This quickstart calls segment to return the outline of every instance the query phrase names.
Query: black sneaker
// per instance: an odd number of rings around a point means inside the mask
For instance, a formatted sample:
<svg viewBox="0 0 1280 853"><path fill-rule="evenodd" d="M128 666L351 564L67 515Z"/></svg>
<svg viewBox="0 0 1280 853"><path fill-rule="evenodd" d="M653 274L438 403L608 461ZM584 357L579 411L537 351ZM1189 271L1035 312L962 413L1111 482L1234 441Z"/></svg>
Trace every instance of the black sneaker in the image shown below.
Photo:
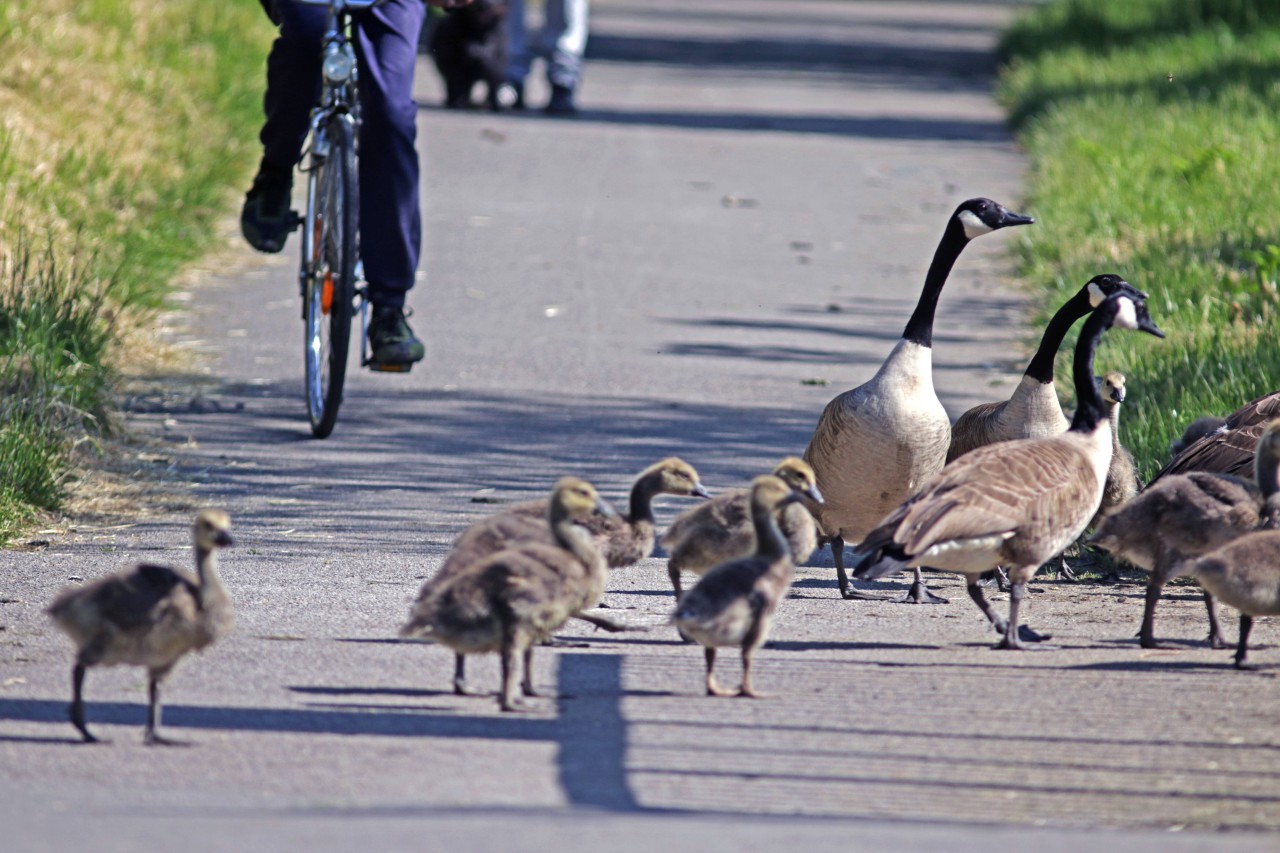
<svg viewBox="0 0 1280 853"><path fill-rule="evenodd" d="M247 192L241 215L241 231L248 243L260 252L277 253L283 249L288 235L296 227L297 217L291 209L292 170L283 171L263 165L255 177L251 189Z"/></svg>
<svg viewBox="0 0 1280 853"><path fill-rule="evenodd" d="M425 346L414 334L408 323L403 309L399 307L386 307L374 306L368 329L368 337L371 354L369 367L374 370L394 372L406 372L417 362L424 358Z"/></svg>
<svg viewBox="0 0 1280 853"><path fill-rule="evenodd" d="M574 102L574 89L567 87L553 84L550 98L545 108L545 114L563 117L571 117L577 115L577 108Z"/></svg>

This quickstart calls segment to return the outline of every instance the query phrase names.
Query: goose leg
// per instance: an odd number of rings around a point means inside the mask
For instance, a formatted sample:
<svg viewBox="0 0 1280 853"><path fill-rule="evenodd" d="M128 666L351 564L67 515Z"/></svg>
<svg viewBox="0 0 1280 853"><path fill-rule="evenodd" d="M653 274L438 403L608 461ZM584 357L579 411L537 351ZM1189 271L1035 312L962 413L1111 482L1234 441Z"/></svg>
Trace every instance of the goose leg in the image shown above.
<svg viewBox="0 0 1280 853"><path fill-rule="evenodd" d="M523 665L524 675L521 685L523 695L529 697L536 697L540 695L535 689L533 683L533 646L525 650L523 658Z"/></svg>
<svg viewBox="0 0 1280 853"><path fill-rule="evenodd" d="M1203 593L1207 611L1209 624L1208 642L1211 649L1227 649L1229 645L1222 636L1216 609L1216 601L1206 589Z"/></svg>
<svg viewBox="0 0 1280 853"><path fill-rule="evenodd" d="M930 604L942 604L949 603L949 599L934 594L923 580L921 569L917 566L914 571L914 579L910 588L901 596L894 600L899 603Z"/></svg>
<svg viewBox="0 0 1280 853"><path fill-rule="evenodd" d="M160 728L162 709L159 686L163 673L150 673L148 686L149 704L147 722L144 737L144 742L149 745L177 745L181 743L164 737L160 734Z"/></svg>
<svg viewBox="0 0 1280 853"><path fill-rule="evenodd" d="M714 667L716 656L716 649L713 647L705 647L706 673L706 692L708 696L729 696L734 695L733 691L720 687L717 682L714 675Z"/></svg>
<svg viewBox="0 0 1280 853"><path fill-rule="evenodd" d="M1236 652L1234 656L1235 668L1243 670L1253 669L1254 667L1246 663L1248 647L1248 637L1251 630L1253 621L1252 616L1242 613L1240 617L1238 642Z"/></svg>
<svg viewBox="0 0 1280 853"><path fill-rule="evenodd" d="M1010 592L1009 613L1008 620L1005 625L1005 629L1003 638L996 648L1001 649L1013 649L1020 650L1024 648L1019 632L1019 611L1021 602L1025 595L1025 583L1014 583Z"/></svg>
<svg viewBox="0 0 1280 853"><path fill-rule="evenodd" d="M98 738L90 733L85 722L85 708L83 700L83 686L86 670L85 664L77 662L74 666L72 675L73 689L73 698L69 708L69 717L72 724L81 734L84 742L92 743L99 742Z"/></svg>
<svg viewBox="0 0 1280 853"><path fill-rule="evenodd" d="M978 576L968 576L967 591L970 597L988 619L995 631L1007 637L1009 621L995 614L978 583ZM1017 628L1017 640L1027 642L1042 642L1051 638L1050 634L1042 634L1020 624ZM1016 616L1016 609L1014 605L1014 595L1021 587L1021 594L1017 595L1018 604L1025 593L1025 584L1014 584L1011 588L1011 619ZM997 648L1005 648L1002 642ZM1020 644L1012 647L1021 647Z"/></svg>
<svg viewBox="0 0 1280 853"><path fill-rule="evenodd" d="M465 656L462 654L455 654L455 671L453 679L453 691L455 695L464 696L468 696L479 695L479 691L469 687L466 683L465 678Z"/></svg>
<svg viewBox="0 0 1280 853"><path fill-rule="evenodd" d="M852 584L847 574L843 560L845 543L843 538L838 534L833 536L828 540L830 545L836 569L840 594L845 600L889 600L882 596L858 590Z"/></svg>

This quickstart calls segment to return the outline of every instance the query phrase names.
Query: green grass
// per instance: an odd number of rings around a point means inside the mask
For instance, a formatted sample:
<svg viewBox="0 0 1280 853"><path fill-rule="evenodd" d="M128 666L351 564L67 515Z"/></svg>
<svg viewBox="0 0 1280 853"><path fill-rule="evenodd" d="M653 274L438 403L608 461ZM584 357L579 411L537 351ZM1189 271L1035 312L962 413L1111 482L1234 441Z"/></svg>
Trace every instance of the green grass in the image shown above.
<svg viewBox="0 0 1280 853"><path fill-rule="evenodd" d="M273 31L257 0L210 3L193 0L5 0L0 11L0 187L0 544L43 510L58 510L76 470L69 452L75 443L110 430L120 327L162 306L181 267L207 253L218 238L215 228L225 218L256 165L265 56Z"/></svg>
<svg viewBox="0 0 1280 853"><path fill-rule="evenodd" d="M1095 273L1116 271L1149 293L1152 316L1169 335L1165 341L1113 331L1099 353L1098 372L1115 368L1127 374L1129 395L1122 418L1122 437L1149 476L1166 458L1169 441L1201 414L1226 414L1258 395L1280 388L1280 347L1276 327L1280 265L1280 169L1274 141L1280 137L1280 4L1272 0L1054 0L1025 14L1005 35L1000 46L1005 63L999 92L1031 161L1028 206L1039 220L1018 245L1021 274L1043 296L1042 320Z"/></svg>

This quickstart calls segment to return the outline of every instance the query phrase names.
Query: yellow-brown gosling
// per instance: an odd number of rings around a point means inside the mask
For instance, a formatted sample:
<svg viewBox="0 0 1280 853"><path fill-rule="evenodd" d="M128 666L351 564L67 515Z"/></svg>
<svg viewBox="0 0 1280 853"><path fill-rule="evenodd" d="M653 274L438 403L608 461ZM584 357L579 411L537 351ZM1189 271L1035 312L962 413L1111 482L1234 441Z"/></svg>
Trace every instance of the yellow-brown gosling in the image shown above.
<svg viewBox="0 0 1280 853"><path fill-rule="evenodd" d="M1208 593L1240 611L1239 633L1234 660L1237 669L1253 668L1247 664L1248 640L1255 616L1280 614L1280 530L1266 530L1248 533L1219 548L1200 557L1180 564L1175 570L1174 576L1189 575L1195 578Z"/></svg>
<svg viewBox="0 0 1280 853"><path fill-rule="evenodd" d="M966 575L969 595L1003 637L997 648L1022 648L1022 640L1045 639L1032 631L1019 629L1018 614L1027 583L1040 566L1080 535L1100 504L1112 449L1104 402L1093 379L1093 357L1101 337L1110 326L1142 330L1162 338L1142 303L1120 293L1109 297L1086 321L1076 348L1073 373L1078 406L1068 432L1046 439L1022 439L979 448L955 460L913 497L896 509L867 537L860 550L854 575L872 580L912 566L926 565ZM977 582L982 574L999 566L1008 566L1011 585L1009 617L1004 621L994 615Z"/></svg>
<svg viewBox="0 0 1280 853"><path fill-rule="evenodd" d="M525 696L536 696L532 679L533 646L545 641L571 617L598 602L605 585L607 567L604 558L587 532L577 525L595 514L611 517L616 513L602 501L588 482L567 476L557 482L548 502L545 520L555 543L519 542L466 566L441 583L424 587L400 633L407 637L427 637L453 650L456 656L454 692L468 694L463 677L463 661L466 654L497 652L501 655L502 685L498 701L503 712L522 709L515 693L517 655L523 655L524 675L520 685Z"/></svg>
<svg viewBox="0 0 1280 853"><path fill-rule="evenodd" d="M871 380L832 399L823 410L803 457L816 471L818 487L826 500L818 520L822 535L831 545L841 595L845 598L880 598L853 588L846 575L843 552L845 542L861 542L888 512L913 494L943 468L951 438L951 422L934 389L932 377L932 334L938 300L952 267L967 244L979 236L1007 227L1028 224L1035 220L1012 212L991 199L975 198L961 203L949 218L929 268L918 301L900 339ZM904 601L940 601L928 592L917 569L915 581Z"/></svg>
<svg viewBox="0 0 1280 853"><path fill-rule="evenodd" d="M1208 553L1257 528L1280 526L1280 419L1269 422L1256 445L1254 457L1254 482L1231 475L1196 471L1161 478L1104 519L1090 542L1151 573L1139 635L1142 648L1159 647L1154 635L1154 615L1162 590L1181 562ZM1212 593L1206 587L1204 595L1209 622L1209 644L1214 648L1227 648L1220 629Z"/></svg>
<svg viewBox="0 0 1280 853"><path fill-rule="evenodd" d="M766 475L754 479L750 494L750 510L757 545L753 554L720 564L709 571L679 601L672 620L682 634L705 646L706 694L716 696L735 695L718 685L713 672L718 647L741 647L743 670L742 684L736 695L756 697L751 678L752 655L766 640L774 613L790 587L794 570L789 545L778 526L775 516L779 508L802 499L802 495L778 477Z"/></svg>
<svg viewBox="0 0 1280 853"><path fill-rule="evenodd" d="M668 570L677 602L682 595L681 570L703 575L714 566L751 554L755 547L755 534L750 511L750 489L737 489L720 495L685 511L676 517L660 541L668 553ZM787 542L793 563L802 564L817 547L817 528L810 506L816 508L822 501L813 469L798 457L787 457L775 467L772 474L785 482L805 500L786 505L778 514L778 525Z"/></svg>
<svg viewBox="0 0 1280 853"><path fill-rule="evenodd" d="M203 509L197 514L193 528L196 575L147 563L62 592L47 610L54 623L73 640L77 651L72 673L73 698L69 710L70 720L86 742L98 741L86 726L83 687L86 669L96 666L130 665L145 667L148 673L149 707L144 739L150 744L172 743L160 734L161 716L160 684L184 654L203 649L229 632L233 623L233 606L216 569L216 550L231 545L229 516L221 510Z"/></svg>
<svg viewBox="0 0 1280 853"><path fill-rule="evenodd" d="M1147 298L1147 294L1136 289L1118 275L1102 274L1091 279L1055 313L1047 325L1039 345L1016 388L1008 400L981 404L964 412L952 426L951 440L946 459L948 463L975 448L998 442L1026 438L1045 438L1065 432L1070 424L1060 405L1054 381L1054 361L1066 334L1077 321L1086 316L1111 295L1125 292L1136 300Z"/></svg>

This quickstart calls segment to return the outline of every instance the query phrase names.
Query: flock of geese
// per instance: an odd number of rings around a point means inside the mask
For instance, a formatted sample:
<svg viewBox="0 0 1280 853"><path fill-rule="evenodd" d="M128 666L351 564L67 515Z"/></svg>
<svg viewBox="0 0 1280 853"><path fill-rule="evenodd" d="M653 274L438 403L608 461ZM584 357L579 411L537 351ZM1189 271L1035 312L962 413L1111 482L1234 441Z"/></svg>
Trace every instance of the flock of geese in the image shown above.
<svg viewBox="0 0 1280 853"><path fill-rule="evenodd" d="M648 558L659 539L652 504L659 494L704 499L679 515L661 537L676 602L669 621L685 640L705 646L707 694L755 696L750 664L790 586L795 566L821 547L831 547L841 597L879 598L855 585L909 569L915 573L904 602L945 602L926 587L921 569L963 574L969 596L1001 637L997 648L1013 649L1048 638L1018 622L1029 578L1093 528L1092 543L1151 574L1139 642L1154 647L1154 611L1164 585L1179 575L1194 577L1204 589L1213 647L1224 646L1214 606L1219 598L1242 613L1234 664L1244 668L1253 616L1280 613L1280 390L1258 398L1223 420L1201 419L1187 429L1171 462L1141 490L1132 458L1118 441L1117 421L1126 379L1114 372L1095 379L1094 354L1108 329L1163 335L1146 310L1146 294L1113 273L1094 276L1056 312L1010 399L974 407L952 424L934 390L931 365L933 320L944 283L966 245L983 234L1034 222L985 197L962 202L950 217L903 335L871 379L829 401L801 458L790 456L745 488L711 497L688 462L672 457L648 467L634 481L626 514L617 512L585 480L565 476L545 499L512 506L472 524L458 536L441 568L422 586L400 634L443 644L455 654L454 692L467 695L466 655L497 652L501 661L500 708L517 711L535 691L531 665L534 650L573 617L617 630L612 621L592 613L606 588L608 571ZM146 741L160 744L160 683L180 658L213 642L231 630L233 608L216 570L216 552L231 543L227 513L206 508L194 523L196 574L146 564L61 593L47 612L76 645L70 720L88 742L82 685L87 667L117 664L143 666L150 676ZM1083 318L1072 370L1077 409L1068 419L1054 386L1054 359L1069 329ZM740 648L744 670L739 690L725 689L714 678L717 649ZM992 581L1009 587L1008 616L996 614L982 591ZM681 585L684 572L701 576L689 590ZM847 565L844 544L856 543Z"/></svg>

